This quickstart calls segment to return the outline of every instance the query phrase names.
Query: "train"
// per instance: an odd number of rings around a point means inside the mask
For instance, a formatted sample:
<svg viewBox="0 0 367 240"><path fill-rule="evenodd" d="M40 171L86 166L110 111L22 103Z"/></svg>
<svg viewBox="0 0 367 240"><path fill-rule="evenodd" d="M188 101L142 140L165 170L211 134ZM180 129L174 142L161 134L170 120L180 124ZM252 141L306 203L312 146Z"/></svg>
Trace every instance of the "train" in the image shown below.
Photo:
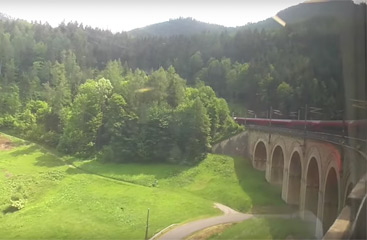
<svg viewBox="0 0 367 240"><path fill-rule="evenodd" d="M339 120L325 120L327 121L319 120L306 120L278 119L256 118L252 118L234 117L234 119L238 124L243 125L271 126L274 127L294 129L303 130L314 132L345 136L352 135L358 135L366 138L367 128L367 120L345 120L347 121Z"/></svg>

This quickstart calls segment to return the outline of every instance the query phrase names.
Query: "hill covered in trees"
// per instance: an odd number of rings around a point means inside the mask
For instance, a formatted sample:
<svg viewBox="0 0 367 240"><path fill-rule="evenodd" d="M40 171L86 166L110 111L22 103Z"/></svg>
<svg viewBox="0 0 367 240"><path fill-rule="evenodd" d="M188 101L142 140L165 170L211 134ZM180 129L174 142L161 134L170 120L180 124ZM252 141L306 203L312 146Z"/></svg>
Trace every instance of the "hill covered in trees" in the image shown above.
<svg viewBox="0 0 367 240"><path fill-rule="evenodd" d="M295 24L311 20L316 18L351 18L347 10L354 7L355 5L352 0L327 0L319 1L309 0L281 11L276 15L288 24ZM264 29L269 30L280 29L281 27L274 19L270 18L265 20L246 26L252 29L257 29L259 30Z"/></svg>
<svg viewBox="0 0 367 240"><path fill-rule="evenodd" d="M226 101L241 109L253 109L260 113L272 107L280 110L285 118L306 105L323 108L323 114L311 117L327 119L338 118L337 112L343 108L344 103L341 52L342 28L351 27L355 24L342 14L322 14L335 3L328 2L318 16L304 17L312 12L312 7L319 8L319 3L301 4L278 15L300 17L300 21L289 21L285 27L271 28L240 27L234 31L218 31L223 27L213 26L213 31L202 31L200 26L190 34L176 34L182 31L188 33L190 24L204 25L191 19L182 19L146 28L156 34L142 37L123 32L114 34L109 31L87 27L77 23L63 23L54 28L46 24L32 23L20 20L0 20L0 127L16 131L29 138L49 144L66 153L84 155L99 154L102 159L120 161L197 161L202 159L211 143L237 131L238 127L232 120ZM348 12L362 11L365 5L357 5L350 2L342 2L348 5ZM162 29L174 29L181 28L173 34L162 35ZM335 12L345 12L346 8L336 7Z"/></svg>
<svg viewBox="0 0 367 240"><path fill-rule="evenodd" d="M205 33L214 33L219 34L224 32L229 33L234 33L240 30L247 29L257 29L258 31L265 30L277 30L281 29L281 25L278 23L271 17L262 21L254 23L249 23L245 25L236 27L227 27L215 24L204 23L191 18L181 18L175 19L171 19L168 21L154 24L132 30L128 32L128 35L132 37L169 37L182 35L184 36L188 36ZM288 24L294 24L311 20L311 19L323 17L340 18L346 18L350 17L349 12L344 10L352 8L355 6L352 0L328 0L318 1L310 0L285 9L276 14L279 17Z"/></svg>
<svg viewBox="0 0 367 240"><path fill-rule="evenodd" d="M128 32L128 35L134 37L150 37L154 36L159 37L168 37L180 35L188 36L198 34L207 33L211 32L212 33L220 33L224 31L232 31L236 28L225 27L220 25L212 24L201 22L191 18L180 18L176 19L172 19L168 21L151 25L145 27L132 30Z"/></svg>

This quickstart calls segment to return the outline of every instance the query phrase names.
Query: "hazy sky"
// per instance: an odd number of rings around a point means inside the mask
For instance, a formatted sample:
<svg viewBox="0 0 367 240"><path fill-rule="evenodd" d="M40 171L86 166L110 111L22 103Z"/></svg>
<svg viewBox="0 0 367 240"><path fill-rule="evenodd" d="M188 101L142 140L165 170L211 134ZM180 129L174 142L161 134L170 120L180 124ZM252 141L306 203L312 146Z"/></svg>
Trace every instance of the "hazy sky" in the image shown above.
<svg viewBox="0 0 367 240"><path fill-rule="evenodd" d="M110 30L114 32L125 31L155 23L161 22L180 17L192 17L200 21L228 26L239 26L244 25L249 22L256 22L265 19L274 15L279 11L287 7L298 4L305 0L255 0L251 1L243 0L178 0L113 0L89 0L91 1L82 0L0 0L0 12L7 14L15 18L19 18L31 21L32 20L47 22L53 26L57 26L61 22L77 21L83 24Z"/></svg>

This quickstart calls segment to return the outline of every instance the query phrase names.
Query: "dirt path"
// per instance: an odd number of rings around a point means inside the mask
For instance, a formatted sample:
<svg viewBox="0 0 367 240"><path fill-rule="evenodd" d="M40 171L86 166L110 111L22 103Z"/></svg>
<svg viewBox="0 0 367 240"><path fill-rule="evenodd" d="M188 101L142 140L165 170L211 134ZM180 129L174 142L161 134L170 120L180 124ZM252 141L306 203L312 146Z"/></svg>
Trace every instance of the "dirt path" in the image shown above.
<svg viewBox="0 0 367 240"><path fill-rule="evenodd" d="M260 214L258 215L241 213L236 211L226 206L215 202L214 206L222 211L224 215L195 221L179 226L170 230L162 235L157 234L150 239L151 240L155 239L164 240L174 240L183 239L190 236L194 233L207 228L218 225L230 223L238 223L250 219L254 217L263 217L296 218L298 213L292 214Z"/></svg>
<svg viewBox="0 0 367 240"><path fill-rule="evenodd" d="M7 138L4 136L0 135L0 151L3 150L11 150L12 148L11 140Z"/></svg>

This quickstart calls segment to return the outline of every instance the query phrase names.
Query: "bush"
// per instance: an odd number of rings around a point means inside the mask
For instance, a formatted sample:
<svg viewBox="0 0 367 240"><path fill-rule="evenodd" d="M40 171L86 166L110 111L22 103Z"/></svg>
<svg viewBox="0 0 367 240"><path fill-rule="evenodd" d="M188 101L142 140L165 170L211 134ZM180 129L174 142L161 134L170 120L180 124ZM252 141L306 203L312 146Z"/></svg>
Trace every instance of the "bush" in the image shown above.
<svg viewBox="0 0 367 240"><path fill-rule="evenodd" d="M52 147L56 147L58 144L60 135L53 131L49 131L47 132L41 136L41 141L47 145Z"/></svg>
<svg viewBox="0 0 367 240"><path fill-rule="evenodd" d="M0 117L0 126L1 128L10 129L14 128L16 125L16 118L10 115L6 115L2 117Z"/></svg>
<svg viewBox="0 0 367 240"><path fill-rule="evenodd" d="M102 150L98 153L97 158L99 161L104 162L112 162L117 160L114 157L115 155L113 150L111 146L104 146Z"/></svg>
<svg viewBox="0 0 367 240"><path fill-rule="evenodd" d="M24 208L26 203L26 200L20 199L16 200L11 200L11 207L16 209L19 210Z"/></svg>

